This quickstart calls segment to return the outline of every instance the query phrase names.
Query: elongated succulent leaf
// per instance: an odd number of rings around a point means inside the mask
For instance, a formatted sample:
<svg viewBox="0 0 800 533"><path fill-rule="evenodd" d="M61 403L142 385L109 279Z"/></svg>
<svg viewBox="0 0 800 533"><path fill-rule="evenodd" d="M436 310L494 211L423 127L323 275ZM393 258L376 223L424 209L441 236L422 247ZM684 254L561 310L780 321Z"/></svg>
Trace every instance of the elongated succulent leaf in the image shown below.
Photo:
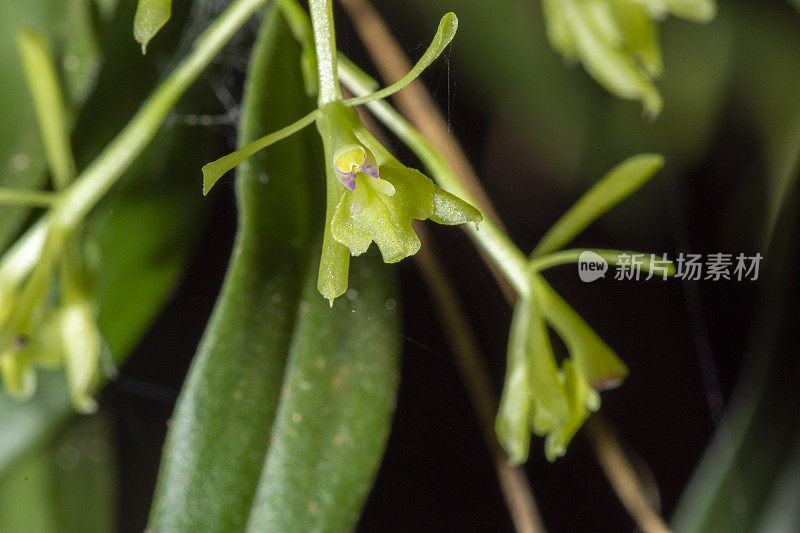
<svg viewBox="0 0 800 533"><path fill-rule="evenodd" d="M390 425L397 385L399 340L393 279L373 253L354 262L350 297L338 300L332 309L316 290L315 279L322 219L322 181L308 178L322 173L311 164L320 152L303 132L261 152L239 167L236 185L240 220L235 249L220 297L183 388L170 428L149 523L154 531L225 531L249 529L256 531L335 531L348 529L358 515L380 461ZM240 145L268 133L310 110L299 67L300 49L282 18L270 13L251 59L243 107Z"/></svg>

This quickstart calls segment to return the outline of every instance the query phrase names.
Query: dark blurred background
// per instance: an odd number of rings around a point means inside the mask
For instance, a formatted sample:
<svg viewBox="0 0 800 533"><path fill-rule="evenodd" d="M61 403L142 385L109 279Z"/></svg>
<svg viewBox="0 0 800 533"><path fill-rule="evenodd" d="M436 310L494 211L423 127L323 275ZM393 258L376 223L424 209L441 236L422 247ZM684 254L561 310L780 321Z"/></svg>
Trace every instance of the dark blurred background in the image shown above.
<svg viewBox="0 0 800 533"><path fill-rule="evenodd" d="M640 150L665 153L667 165L651 183L580 236L574 247L622 248L659 253L763 253L762 274L758 282L603 281L581 284L572 265L548 271L548 279L620 355L632 371L622 387L602 394L602 413L634 456L638 467L658 485L664 515L670 517L720 421L721 407L730 403L746 358L772 357L753 348L765 310L796 298L797 285L786 257L771 252L791 250L790 232L796 228L795 193L779 193L775 183L794 183L797 167L783 162L797 156L800 58L800 15L786 2L724 2L717 19L707 27L669 18L662 26L665 112L652 124L643 121L638 103L619 101L600 88L578 65L567 65L546 43L539 2L387 0L377 5L412 58L422 52L441 13L453 9L460 17L460 29L451 49L423 77L477 171L516 243L527 251L578 196L616 163ZM383 465L360 523L361 531L492 531L512 528L474 415L424 285L411 261L397 266L403 289L404 342L403 374L395 422ZM235 227L235 206L228 182L215 193L212 221L178 290L114 382L104 392L113 405L121 465L122 530L143 529L168 418L197 343L223 277ZM543 457L541 440L534 437L527 469L546 526L553 531L625 531L635 529L603 474L583 433L578 434L565 457L549 464ZM479 338L498 392L502 385L510 309L465 233L449 228L431 227L439 256L444 260ZM375 73L344 13L337 13L339 46L369 72ZM779 328L793 314L771 315L775 352L795 357L792 328ZM242 74L228 68L227 87L238 98ZM792 392L798 376L773 386ZM414 161L410 153L393 141L402 160ZM773 219L784 239L768 236ZM218 132L232 140L234 129L221 126ZM770 278L781 290L769 290Z"/></svg>
<svg viewBox="0 0 800 533"><path fill-rule="evenodd" d="M775 507L769 495L800 494L797 482L780 485L781 474L799 465L800 379L793 317L797 315L797 180L800 145L800 14L788 0L726 0L712 24L699 25L669 17L660 26L665 68L659 84L666 106L652 124L643 119L639 103L619 100L599 87L579 65L569 65L547 45L539 0L384 0L375 3L412 59L422 53L444 11L456 11L461 23L454 43L422 77L475 168L515 242L526 252L576 199L614 165L637 152L663 152L668 164L647 186L581 234L572 246L637 250L675 257L678 252L763 254L759 281L617 281L609 278L585 285L572 265L551 269L546 278L628 364L631 374L620 388L603 393L601 412L630 453L640 474L657 485L664 517L671 517L719 426L717 445L709 449L705 476L693 486L710 500L709 511L738 521L742 508ZM358 528L363 531L504 531L513 529L479 428L424 283L411 260L395 266L402 283L404 357L398 406L386 455ZM169 417L224 275L235 232L236 212L230 178L225 178L205 201L207 218L194 255L174 294L113 382L102 393L105 405L112 406L119 467L120 531L144 530ZM544 523L550 531L628 531L636 529L601 471L584 432L579 432L565 456L551 464L544 459L541 439L534 438L526 467ZM174 18L142 58L133 40L114 38L114 32L128 32L135 2L124 0L106 39L109 54L129 59L108 65L96 93L116 95L112 105L105 103L107 138L119 128L192 39L224 1L175 2ZM437 254L445 265L475 329L497 392L501 391L511 310L465 232L430 224ZM213 131L210 151L221 155L235 143L235 104L240 98L248 54L257 27L255 23L225 50L214 70L192 88L170 120L190 130L204 128ZM344 13L336 10L339 47L370 74L377 74ZM98 126L87 118L75 128L86 161L108 140L87 134ZM209 158L201 154L171 163L194 169ZM410 152L389 136L401 160L420 167ZM734 461L714 461L735 449ZM717 531L731 531L723 520Z"/></svg>

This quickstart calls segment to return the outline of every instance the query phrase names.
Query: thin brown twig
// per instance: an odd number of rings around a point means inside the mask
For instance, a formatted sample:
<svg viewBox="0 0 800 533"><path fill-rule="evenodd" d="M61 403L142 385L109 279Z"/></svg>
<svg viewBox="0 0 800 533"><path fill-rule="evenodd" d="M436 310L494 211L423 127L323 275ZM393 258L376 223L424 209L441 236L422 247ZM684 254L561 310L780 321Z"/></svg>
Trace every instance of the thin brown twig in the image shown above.
<svg viewBox="0 0 800 533"><path fill-rule="evenodd" d="M585 425L593 445L597 458L619 498L641 530L650 533L667 533L671 530L659 515L651 501L646 496L646 492L642 486L637 474L626 456L625 452L607 423L595 415L591 417L586 421Z"/></svg>
<svg viewBox="0 0 800 533"><path fill-rule="evenodd" d="M445 120L422 83L418 79L393 96L398 108L446 160L464 186L478 203L483 212L502 228L502 223L459 143L451 133ZM617 438L601 418L595 417L589 425L589 435L595 446L600 464L622 504L641 529L650 532L668 531L658 512L645 495L643 487ZM386 82L391 83L401 78L411 67L411 63L394 38L384 20L368 0L339 0L347 12L368 52ZM485 255L481 255L497 280L509 303L513 305L515 296L510 286Z"/></svg>
<svg viewBox="0 0 800 533"><path fill-rule="evenodd" d="M415 224L415 230L423 244L421 250L415 256L415 260L432 295L435 307L448 341L456 356L456 363L476 413L485 440L493 459L497 476L516 530L520 532L545 532L526 473L522 468L512 466L497 439L494 429L494 420L497 407L496 394L488 378L489 373L484 363L484 358L478 347L478 343L453 286L436 256L434 247L429 234L423 224Z"/></svg>

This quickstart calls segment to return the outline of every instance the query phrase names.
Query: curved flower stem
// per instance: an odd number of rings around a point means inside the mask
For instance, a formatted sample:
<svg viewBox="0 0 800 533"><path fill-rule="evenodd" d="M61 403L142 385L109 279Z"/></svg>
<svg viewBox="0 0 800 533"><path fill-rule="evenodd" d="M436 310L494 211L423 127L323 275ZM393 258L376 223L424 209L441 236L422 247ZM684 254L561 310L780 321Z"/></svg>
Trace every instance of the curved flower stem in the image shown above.
<svg viewBox="0 0 800 533"><path fill-rule="evenodd" d="M535 271L540 271L561 265L579 262L580 257L583 252L588 251L592 252L598 255L611 265L615 265L619 264L619 257L622 255L634 256L632 255L648 255L641 252L618 250L596 249L569 249L555 252L537 257L530 261L530 268ZM667 275L671 276L675 274L675 268L671 261L667 267ZM650 264L645 262L637 267L644 272L650 272Z"/></svg>
<svg viewBox="0 0 800 533"><path fill-rule="evenodd" d="M386 87L371 94L346 100L345 105L352 106L365 104L371 101L383 99L396 93L404 88L418 78L427 67L439 56L452 40L456 32L459 21L453 12L443 15L431 44L415 65L399 80Z"/></svg>
<svg viewBox="0 0 800 533"><path fill-rule="evenodd" d="M17 205L24 205L32 207L48 207L54 204L59 198L57 193L47 191L20 189L4 188L0 188L0 205L10 204Z"/></svg>
<svg viewBox="0 0 800 533"><path fill-rule="evenodd" d="M63 193L63 197L54 209L53 218L55 224L67 230L74 228L98 202L154 137L166 116L186 90L209 64L233 35L266 0L235 0L226 9L198 38L192 51L182 60L174 71L162 82L125 127L104 150Z"/></svg>
<svg viewBox="0 0 800 533"><path fill-rule="evenodd" d="M337 52L331 0L309 0L309 7L312 23L319 79L319 92L318 103L320 107L333 101L342 99L341 89L339 83L337 69Z"/></svg>

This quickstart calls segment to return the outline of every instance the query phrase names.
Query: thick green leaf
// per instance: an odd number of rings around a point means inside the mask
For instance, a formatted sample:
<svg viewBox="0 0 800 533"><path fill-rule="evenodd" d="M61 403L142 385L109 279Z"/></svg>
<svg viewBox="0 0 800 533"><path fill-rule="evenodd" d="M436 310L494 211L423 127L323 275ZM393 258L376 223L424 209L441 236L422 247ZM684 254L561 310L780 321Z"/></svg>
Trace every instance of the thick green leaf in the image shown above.
<svg viewBox="0 0 800 533"><path fill-rule="evenodd" d="M390 428L398 382L399 334L393 278L374 252L353 262L350 273L350 289L346 297L336 301L331 310L316 290L313 270L307 278L270 445L248 523L248 531L348 531L356 522L378 469Z"/></svg>
<svg viewBox="0 0 800 533"><path fill-rule="evenodd" d="M307 177L312 173L313 152L310 145L298 135L257 154L240 167L236 184L239 207L239 232L224 286L175 410L168 437L151 517L151 527L162 531L189 530L221 531L241 529L245 524L267 446L278 399L311 243L312 198ZM308 110L310 104L294 83L294 72L289 69L294 57L294 41L277 18L270 20L262 33L254 55L246 89L241 136L242 143L266 133ZM292 52L281 57L272 52L277 48Z"/></svg>
<svg viewBox="0 0 800 533"><path fill-rule="evenodd" d="M284 531L339 530L348 528L357 517L381 459L390 424L397 384L399 339L393 279L372 253L354 263L351 291L331 308L314 287L319 251L312 236L322 227L321 191L312 191L323 183L307 179L316 172L310 163L320 154L302 133L255 155L239 168L236 185L240 211L239 232L225 284L182 391L169 432L149 525L156 531L233 531L245 529ZM304 94L300 66L300 49L282 19L277 16L268 18L251 61L244 101L240 145L263 135L307 112L312 106Z"/></svg>
<svg viewBox="0 0 800 533"><path fill-rule="evenodd" d="M104 414L81 418L44 446L35 448L0 477L0 532L46 532L51 533L110 532L115 530L116 490L116 468L114 464L113 438L109 422Z"/></svg>

